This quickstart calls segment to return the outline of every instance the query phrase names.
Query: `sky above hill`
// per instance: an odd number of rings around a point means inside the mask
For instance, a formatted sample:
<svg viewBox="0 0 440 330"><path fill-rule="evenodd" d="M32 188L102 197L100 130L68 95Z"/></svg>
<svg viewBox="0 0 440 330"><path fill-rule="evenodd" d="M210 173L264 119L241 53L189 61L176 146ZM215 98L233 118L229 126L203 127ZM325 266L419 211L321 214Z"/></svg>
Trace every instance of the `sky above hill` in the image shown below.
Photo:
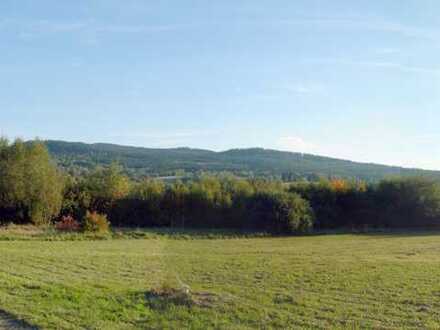
<svg viewBox="0 0 440 330"><path fill-rule="evenodd" d="M109 0L83 0L69 1L47 0L1 0L0 5L0 131L9 137L56 139L89 142L105 142L152 147L186 146L219 150L240 147L262 147L318 154L362 161L435 169L440 169L440 2L436 0L304 0L300 1L252 0L189 0L185 1Z"/></svg>

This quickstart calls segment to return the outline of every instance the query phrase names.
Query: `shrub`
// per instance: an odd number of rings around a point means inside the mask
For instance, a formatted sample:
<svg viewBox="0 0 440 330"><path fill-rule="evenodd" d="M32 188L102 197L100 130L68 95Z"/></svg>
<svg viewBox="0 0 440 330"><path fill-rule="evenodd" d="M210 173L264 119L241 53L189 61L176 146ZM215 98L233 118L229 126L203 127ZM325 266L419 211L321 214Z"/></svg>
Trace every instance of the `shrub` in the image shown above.
<svg viewBox="0 0 440 330"><path fill-rule="evenodd" d="M313 228L314 220L314 214L309 202L304 199L297 194L290 193L286 199L286 205L288 209L287 218L286 216L287 224L287 231L291 233L302 233L309 232Z"/></svg>
<svg viewBox="0 0 440 330"><path fill-rule="evenodd" d="M63 216L60 221L55 224L55 228L60 231L64 231L69 232L79 231L81 227L80 223L73 218L73 217L69 215L67 216Z"/></svg>
<svg viewBox="0 0 440 330"><path fill-rule="evenodd" d="M107 233L109 230L110 225L106 215L97 213L98 212L91 212L87 211L86 215L84 218L83 229L85 232L102 233Z"/></svg>
<svg viewBox="0 0 440 330"><path fill-rule="evenodd" d="M314 218L313 211L308 202L297 194L293 193L279 192L259 192L251 199L251 215L248 217L254 221L257 228L280 234L307 232L313 227L313 222Z"/></svg>

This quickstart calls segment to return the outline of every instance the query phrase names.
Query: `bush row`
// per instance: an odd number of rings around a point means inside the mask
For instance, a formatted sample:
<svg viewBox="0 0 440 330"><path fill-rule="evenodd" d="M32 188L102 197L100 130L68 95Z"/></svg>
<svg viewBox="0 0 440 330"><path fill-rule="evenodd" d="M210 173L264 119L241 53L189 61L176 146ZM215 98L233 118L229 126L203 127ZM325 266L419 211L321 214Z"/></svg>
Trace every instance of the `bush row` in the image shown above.
<svg viewBox="0 0 440 330"><path fill-rule="evenodd" d="M219 177L203 176L191 182L186 183L178 182L166 185L161 181L146 179L140 182L130 182L122 173L118 165L98 170L86 177L70 181L65 190L61 214L73 216L80 219L88 209L107 214L112 224L117 226L156 227L190 227L250 229L267 231L275 233L292 233L309 231L313 226L314 215L309 203L298 194L289 192L279 182L244 180L225 175Z"/></svg>
<svg viewBox="0 0 440 330"><path fill-rule="evenodd" d="M112 223L119 226L150 226L232 228L263 230L278 233L306 232L312 229L328 229L372 226L393 228L428 227L440 225L440 184L433 180L419 177L409 178L395 178L384 180L376 184L368 184L359 181L333 180L322 180L318 182L300 182L286 185L276 181L239 179L229 175L211 176L203 176L194 181L185 183L179 182L167 185L159 181L147 179L141 182L132 183L122 174L120 168L113 166L96 172L69 185L64 198L63 212L80 216L86 210L90 209L107 214Z"/></svg>

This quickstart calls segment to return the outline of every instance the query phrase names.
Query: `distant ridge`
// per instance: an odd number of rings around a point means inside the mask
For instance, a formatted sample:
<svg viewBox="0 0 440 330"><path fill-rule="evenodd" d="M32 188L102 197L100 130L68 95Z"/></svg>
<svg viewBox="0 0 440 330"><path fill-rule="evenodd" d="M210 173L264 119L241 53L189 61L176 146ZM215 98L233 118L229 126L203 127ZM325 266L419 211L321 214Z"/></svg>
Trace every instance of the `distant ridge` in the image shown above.
<svg viewBox="0 0 440 330"><path fill-rule="evenodd" d="M233 149L221 152L183 147L166 149L135 147L103 143L89 144L77 142L70 142L49 140L45 142L50 152L60 166L74 173L80 173L91 169L98 165L108 165L115 161L119 162L131 176L137 177L146 176L165 176L174 175L178 172L195 173L203 171L212 172L221 172L226 171L245 176L260 176L281 178L286 181L301 179L316 179L320 177L335 177L376 181L391 176L428 176L440 179L440 171L432 171L391 166L368 163L362 163L321 156L259 148L239 149Z"/></svg>

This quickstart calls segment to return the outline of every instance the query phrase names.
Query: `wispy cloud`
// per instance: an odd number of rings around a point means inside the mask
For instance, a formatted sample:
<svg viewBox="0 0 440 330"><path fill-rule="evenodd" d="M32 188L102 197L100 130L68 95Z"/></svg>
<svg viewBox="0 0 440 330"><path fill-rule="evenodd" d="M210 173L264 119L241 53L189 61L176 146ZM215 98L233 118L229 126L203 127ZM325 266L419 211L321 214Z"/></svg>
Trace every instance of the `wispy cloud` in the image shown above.
<svg viewBox="0 0 440 330"><path fill-rule="evenodd" d="M40 21L33 24L31 24L30 28L42 32L47 31L55 33L72 32L80 30L87 28L88 24L84 22L70 22L65 23L45 21Z"/></svg>
<svg viewBox="0 0 440 330"><path fill-rule="evenodd" d="M433 145L436 146L438 145L438 141L440 141L440 133L427 133L419 135L413 137L413 141L418 144L419 143L428 143Z"/></svg>
<svg viewBox="0 0 440 330"><path fill-rule="evenodd" d="M179 130L177 131L166 132L142 131L130 131L126 133L119 134L113 137L133 137L140 138L159 139L163 139L188 138L197 137L210 135L218 133L218 131L206 130Z"/></svg>
<svg viewBox="0 0 440 330"><path fill-rule="evenodd" d="M255 21L243 20L240 24L245 25L264 24L280 26L294 26L321 27L327 29L332 28L350 30L359 30L383 32L398 34L405 37L426 39L433 41L440 41L440 29L431 28L407 25L397 22L393 22L378 18L352 17L300 17L298 18L270 21ZM6 18L0 21L0 29L12 29L19 30L22 34L65 33L83 32L100 33L121 33L130 34L153 33L174 31L189 27L193 27L201 24L194 23L178 24L165 24L161 25L149 24L110 24L97 22L92 20L86 21L82 21L64 22L52 20L19 20ZM221 21L214 21L208 22L204 21L202 25L215 26L226 23Z"/></svg>
<svg viewBox="0 0 440 330"><path fill-rule="evenodd" d="M190 25L179 25L175 24L163 25L133 24L113 24L101 23L93 21L80 21L64 22L44 20L38 20L34 21L22 20L5 19L0 22L0 31L3 30L13 31L19 36L23 38L29 38L55 34L72 34L76 33L97 35L102 34L146 34L167 32L180 30Z"/></svg>
<svg viewBox="0 0 440 330"><path fill-rule="evenodd" d="M385 68L397 70L404 72L415 73L429 74L433 74L437 75L440 74L440 69L409 65L398 63L392 62L370 61L352 61L353 64L375 67L380 68Z"/></svg>
<svg viewBox="0 0 440 330"><path fill-rule="evenodd" d="M195 145L202 140L221 134L221 130L207 130L201 129L199 130L195 129L193 130L180 130L164 132L150 131L136 131L120 132L117 134L107 136L107 139L111 141L122 141L125 143L133 143L155 147L180 147L190 145Z"/></svg>
<svg viewBox="0 0 440 330"><path fill-rule="evenodd" d="M292 82L279 85L276 89L279 90L300 95L319 94L324 94L326 90L326 86L321 83L306 81L302 82Z"/></svg>
<svg viewBox="0 0 440 330"><path fill-rule="evenodd" d="M292 84L294 85L289 85L283 86L283 89L288 90L286 91L292 92L298 94L308 94L313 92L312 88L311 87L300 84Z"/></svg>
<svg viewBox="0 0 440 330"><path fill-rule="evenodd" d="M342 58L324 58L320 59L310 59L306 61L317 63L328 63L344 65L357 66L395 70L403 72L421 74L440 75L440 68L436 68L420 66L400 63L396 62L388 61L362 60L354 60Z"/></svg>
<svg viewBox="0 0 440 330"><path fill-rule="evenodd" d="M332 27L340 29L355 30L361 30L385 32L399 34L406 37L427 39L436 41L440 40L440 30L431 28L411 26L395 22L386 21L381 19L368 19L361 17L337 18L324 18L304 18L288 20L281 20L276 22L277 24L292 25L303 25L330 28Z"/></svg>
<svg viewBox="0 0 440 330"><path fill-rule="evenodd" d="M399 53L401 52L401 50L394 48L378 48L380 49L376 49L375 53L381 55L387 55Z"/></svg>
<svg viewBox="0 0 440 330"><path fill-rule="evenodd" d="M186 26L181 25L159 25L155 26L143 25L106 25L102 26L97 26L95 29L96 32L119 33L138 34L147 33L162 32L175 31Z"/></svg>

